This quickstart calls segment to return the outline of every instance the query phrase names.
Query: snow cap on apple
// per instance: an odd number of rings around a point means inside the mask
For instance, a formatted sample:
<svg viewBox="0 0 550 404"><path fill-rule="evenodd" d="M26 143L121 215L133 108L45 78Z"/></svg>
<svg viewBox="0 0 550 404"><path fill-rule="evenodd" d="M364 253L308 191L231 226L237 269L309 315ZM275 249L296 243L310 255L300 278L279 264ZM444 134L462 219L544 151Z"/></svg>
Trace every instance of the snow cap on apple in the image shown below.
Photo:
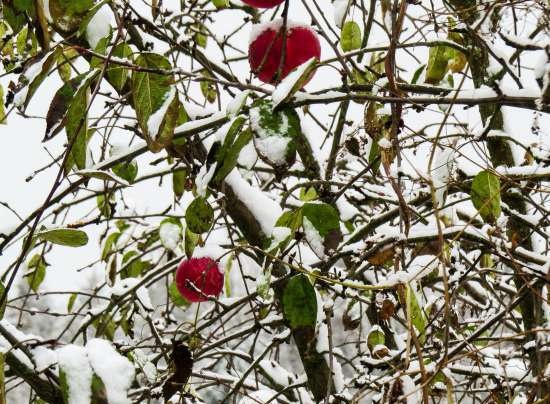
<svg viewBox="0 0 550 404"><path fill-rule="evenodd" d="M282 3L285 0L242 0L244 3L252 7L259 8L272 8Z"/></svg>
<svg viewBox="0 0 550 404"><path fill-rule="evenodd" d="M179 292L184 298L191 302L200 302L207 301L209 297L216 297L221 293L224 282L224 274L216 261L208 257L203 257L199 258L192 258L182 260L177 269L176 274L176 285Z"/></svg>
<svg viewBox="0 0 550 404"><path fill-rule="evenodd" d="M316 32L307 25L290 21L287 21L286 27L285 50L279 78L277 76L283 55L283 41L284 31L282 18L271 22L255 25L251 33L248 58L251 69L262 82L275 84L277 79L281 80L297 67L313 58L320 59L321 53L321 46Z"/></svg>

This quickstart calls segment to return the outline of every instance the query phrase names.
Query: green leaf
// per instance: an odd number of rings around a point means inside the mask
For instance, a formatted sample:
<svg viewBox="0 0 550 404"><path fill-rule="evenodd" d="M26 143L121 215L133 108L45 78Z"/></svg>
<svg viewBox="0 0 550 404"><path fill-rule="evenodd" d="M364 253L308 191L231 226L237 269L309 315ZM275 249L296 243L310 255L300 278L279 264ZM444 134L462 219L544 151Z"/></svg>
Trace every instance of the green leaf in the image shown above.
<svg viewBox="0 0 550 404"><path fill-rule="evenodd" d="M93 8L94 4L94 0L49 0L50 11L53 9L58 9L63 12L65 16L81 15L86 13Z"/></svg>
<svg viewBox="0 0 550 404"><path fill-rule="evenodd" d="M204 197L197 197L189 206L186 211L185 216L187 227L191 232L198 234L206 232L211 228L213 222L214 214L213 208L211 206Z"/></svg>
<svg viewBox="0 0 550 404"><path fill-rule="evenodd" d="M384 345L385 343L385 335L383 331L379 328L377 327L370 331L367 338L367 345L370 351L372 352L374 347L378 345Z"/></svg>
<svg viewBox="0 0 550 404"><path fill-rule="evenodd" d="M155 73L135 70L132 75L132 103L135 110L139 125L145 136L151 151L158 152L171 142L178 117L180 103L177 96L177 91L174 85L174 79L172 74L164 73ZM172 69L170 62L164 56L153 53L141 53L136 59L135 64L142 67L167 71ZM154 119L149 119L154 115Z"/></svg>
<svg viewBox="0 0 550 404"><path fill-rule="evenodd" d="M57 71L61 79L64 83L68 83L71 79L72 68L66 57L65 57L63 53L60 53L57 58Z"/></svg>
<svg viewBox="0 0 550 404"><path fill-rule="evenodd" d="M447 51L447 47L443 46L436 46L430 48L429 53L429 57L427 67L426 66L425 82L429 84L437 84L444 78L448 68L449 55Z"/></svg>
<svg viewBox="0 0 550 404"><path fill-rule="evenodd" d="M179 169L172 172L172 186L175 197L179 200L185 191L187 179L187 170L183 169Z"/></svg>
<svg viewBox="0 0 550 404"><path fill-rule="evenodd" d="M130 76L130 70L126 67L116 64L111 64L107 72L107 78L109 82L119 93L123 91L128 80ZM130 46L126 43L118 43L113 49L112 56L125 60L132 61L133 52Z"/></svg>
<svg viewBox="0 0 550 404"><path fill-rule="evenodd" d="M213 5L218 9L222 8L226 8L229 7L230 3L229 0L212 0Z"/></svg>
<svg viewBox="0 0 550 404"><path fill-rule="evenodd" d="M225 137L223 145L219 148L217 150L214 157L218 163L216 169L213 179L213 184L220 184L234 168L237 164L239 155L242 148L248 144L252 138L252 132L248 130L242 131L245 122L245 118L239 115L231 124Z"/></svg>
<svg viewBox="0 0 550 404"><path fill-rule="evenodd" d="M16 48L19 54L23 55L25 52L26 45L27 39L28 27L24 27L19 33L16 38Z"/></svg>
<svg viewBox="0 0 550 404"><path fill-rule="evenodd" d="M86 15L94 7L94 0L48 0L49 10L54 28L58 31L66 33L72 33L77 31Z"/></svg>
<svg viewBox="0 0 550 404"><path fill-rule="evenodd" d="M286 227L290 228L293 232L297 231L302 225L302 210L300 209L290 211L286 211L281 215L277 221L275 226L280 227Z"/></svg>
<svg viewBox="0 0 550 404"><path fill-rule="evenodd" d="M46 273L46 265L44 261L41 256L40 260L37 264L32 271L26 274L27 280L31 289L35 292L37 292L39 287L43 281L45 277Z"/></svg>
<svg viewBox="0 0 550 404"><path fill-rule="evenodd" d="M148 269L150 265L150 263L146 261L143 261L138 258L139 254L137 251L132 250L125 253L122 259L122 263L123 267L121 268L120 275L121 279L130 278L136 278L142 275L144 271Z"/></svg>
<svg viewBox="0 0 550 404"><path fill-rule="evenodd" d="M485 222L490 223L494 223L501 214L500 180L496 175L489 171L482 171L473 179L470 194L472 202Z"/></svg>
<svg viewBox="0 0 550 404"><path fill-rule="evenodd" d="M55 229L45 230L36 234L36 237L42 240L50 242L55 244L72 247L78 247L86 245L88 242L88 238L87 234L83 231L75 229L67 228L59 228Z"/></svg>
<svg viewBox="0 0 550 404"><path fill-rule="evenodd" d="M186 227L185 234L185 252L187 257L190 258L193 256L193 253L196 246L199 242L200 240L200 236L192 232L187 228Z"/></svg>
<svg viewBox="0 0 550 404"><path fill-rule="evenodd" d="M288 245L290 241L294 238L294 235L298 229L302 226L302 212L301 208L296 210L284 212L278 219L274 227L286 227L291 230L290 234L287 239L280 242L278 246L281 250L285 249Z"/></svg>
<svg viewBox="0 0 550 404"><path fill-rule="evenodd" d="M92 377L92 384L91 388L92 392L91 403L89 404L103 404L108 402L108 399L106 389L104 383L98 375L94 373Z"/></svg>
<svg viewBox="0 0 550 404"><path fill-rule="evenodd" d="M81 82L85 77L85 75L80 75L65 83L62 87L58 89L51 102L46 117L46 128L44 140L49 140L62 130L66 123L66 117L69 106L74 98L76 92Z"/></svg>
<svg viewBox="0 0 550 404"><path fill-rule="evenodd" d="M419 339L422 344L425 340L426 336L425 330L426 332L427 321L426 317L419 304L413 288L410 284L406 284L405 291L407 312L411 322L413 324L420 335Z"/></svg>
<svg viewBox="0 0 550 404"><path fill-rule="evenodd" d="M116 232L109 235L106 240L101 254L101 260L103 261L107 261L107 259L113 250L113 248L118 240L121 234L122 233Z"/></svg>
<svg viewBox="0 0 550 404"><path fill-rule="evenodd" d="M43 259L41 254L35 254L28 262L27 264L28 268L35 268Z"/></svg>
<svg viewBox="0 0 550 404"><path fill-rule="evenodd" d="M136 161L132 160L133 161L119 163L113 166L112 170L114 174L123 179L129 183L133 183L137 176L138 172L138 166Z"/></svg>
<svg viewBox="0 0 550 404"><path fill-rule="evenodd" d="M416 84L422 73L426 67L426 66L427 65L423 64L418 68L416 69L413 75L411 82L411 84Z"/></svg>
<svg viewBox="0 0 550 404"><path fill-rule="evenodd" d="M216 100L218 95L216 86L214 82L209 80L201 80L200 83L200 88L201 92L205 98L209 103L214 103ZM208 78L211 76L204 72L203 77Z"/></svg>
<svg viewBox="0 0 550 404"><path fill-rule="evenodd" d="M106 267L107 276L106 277L107 281L107 285L111 287L115 284L116 280L116 276L118 271L118 261L116 256L112 255L108 260Z"/></svg>
<svg viewBox="0 0 550 404"><path fill-rule="evenodd" d="M300 192L299 199L302 201L307 202L315 200L318 196L316 191L314 187L307 187L309 188L302 187L301 189L300 187Z"/></svg>
<svg viewBox="0 0 550 404"><path fill-rule="evenodd" d="M294 329L301 327L315 327L317 315L317 302L315 290L313 286L306 275L299 274L292 277L284 288L282 301L283 305L283 311L285 319L289 322L291 328Z"/></svg>
<svg viewBox="0 0 550 404"><path fill-rule="evenodd" d="M194 37L195 43L199 46L203 48L206 48L207 43L208 39L206 27L202 23L198 23L194 27L196 31Z"/></svg>
<svg viewBox="0 0 550 404"><path fill-rule="evenodd" d="M339 229L339 212L332 206L325 203L307 203L303 205L302 210L303 216L307 218L313 225L320 235L324 237L330 233L333 229Z"/></svg>
<svg viewBox="0 0 550 404"><path fill-rule="evenodd" d="M64 168L67 174L73 166L83 170L86 166L87 152L87 147L90 136L93 132L88 129L88 119L87 115L89 103L90 91L90 87L92 82L100 72L96 70L93 70L83 78L69 106L66 117L66 122L65 126L68 140L68 144L70 147L69 155L66 160Z"/></svg>
<svg viewBox="0 0 550 404"><path fill-rule="evenodd" d="M389 115L378 113L382 105L376 102L370 102L367 107L364 121L365 125L365 130L369 136L370 149L369 153L368 160L372 167L373 172L377 173L380 167L381 161L381 154L378 142L382 137L386 137L388 122L391 118Z"/></svg>
<svg viewBox="0 0 550 404"><path fill-rule="evenodd" d="M70 313L71 313L74 306L74 304L76 301L77 295L76 293L72 293L69 298L68 300L67 307L67 312Z"/></svg>
<svg viewBox="0 0 550 404"><path fill-rule="evenodd" d="M111 195L108 195L102 194L97 196L96 201L97 206L100 212L103 216L108 218L111 217L113 208L115 203L111 201Z"/></svg>
<svg viewBox="0 0 550 404"><path fill-rule="evenodd" d="M170 284L169 289L169 295L171 300L175 305L179 307L186 308L190 305L190 302L185 299L179 292L175 281L174 281Z"/></svg>
<svg viewBox="0 0 550 404"><path fill-rule="evenodd" d="M70 403L69 398L69 388L68 384L67 375L65 371L60 366L59 373L59 380L61 392L63 398L63 402L66 404Z"/></svg>
<svg viewBox="0 0 550 404"><path fill-rule="evenodd" d="M361 48L361 31L359 26L356 22L352 21L347 21L343 26L341 32L340 44L343 51L347 52Z"/></svg>
<svg viewBox="0 0 550 404"><path fill-rule="evenodd" d="M32 19L35 14L34 0L2 0L2 11L3 17L8 23L11 27L14 32L19 32L23 27L27 20L27 15Z"/></svg>
<svg viewBox="0 0 550 404"><path fill-rule="evenodd" d="M133 52L130 46L124 42L119 43L112 48L109 45L111 41L111 37L107 37L100 40L96 46L95 51L100 54L106 56L109 54L113 57L123 60L126 60L131 63L133 58ZM130 76L130 69L118 63L110 61L106 72L107 81L114 87L117 92L122 93ZM97 57L92 57L91 64L92 67L102 69L107 60Z"/></svg>

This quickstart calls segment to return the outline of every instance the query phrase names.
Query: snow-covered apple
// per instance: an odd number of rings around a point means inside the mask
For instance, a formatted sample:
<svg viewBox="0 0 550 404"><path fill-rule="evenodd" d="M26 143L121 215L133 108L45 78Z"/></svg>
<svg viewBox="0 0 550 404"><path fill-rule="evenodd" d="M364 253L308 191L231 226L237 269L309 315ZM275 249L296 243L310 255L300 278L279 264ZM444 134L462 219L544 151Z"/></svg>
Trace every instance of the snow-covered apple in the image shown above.
<svg viewBox="0 0 550 404"><path fill-rule="evenodd" d="M317 34L308 25L287 21L286 30L286 37L284 33L283 20L279 19L273 22L256 25L253 29L250 40L248 58L251 69L262 82L273 83L284 78L294 69L312 58L320 59L321 51L320 43ZM285 36L285 49L283 62L283 40ZM280 77L276 76L280 68Z"/></svg>
<svg viewBox="0 0 550 404"><path fill-rule="evenodd" d="M276 6L282 3L285 0L243 0L244 3L252 7L259 8L271 8Z"/></svg>
<svg viewBox="0 0 550 404"><path fill-rule="evenodd" d="M207 301L209 297L216 297L221 293L224 281L224 276L219 266L216 261L208 257L194 258L182 260L177 269L176 274L176 285L179 292L184 298L191 302L198 302Z"/></svg>

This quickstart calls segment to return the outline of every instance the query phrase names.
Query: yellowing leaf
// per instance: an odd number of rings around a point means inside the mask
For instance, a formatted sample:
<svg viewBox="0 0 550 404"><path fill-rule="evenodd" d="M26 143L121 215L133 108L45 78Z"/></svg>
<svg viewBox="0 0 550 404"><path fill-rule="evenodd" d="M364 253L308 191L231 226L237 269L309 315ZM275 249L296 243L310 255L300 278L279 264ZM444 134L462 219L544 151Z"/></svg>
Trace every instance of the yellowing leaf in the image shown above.
<svg viewBox="0 0 550 404"><path fill-rule="evenodd" d="M358 49L361 47L361 31L359 25L353 21L349 21L344 24L342 28L341 33L340 43L343 51L346 52Z"/></svg>
<svg viewBox="0 0 550 404"><path fill-rule="evenodd" d="M489 171L482 171L477 174L472 183L470 195L473 204L476 208L485 222L494 223L500 215L501 211L500 181L498 177Z"/></svg>

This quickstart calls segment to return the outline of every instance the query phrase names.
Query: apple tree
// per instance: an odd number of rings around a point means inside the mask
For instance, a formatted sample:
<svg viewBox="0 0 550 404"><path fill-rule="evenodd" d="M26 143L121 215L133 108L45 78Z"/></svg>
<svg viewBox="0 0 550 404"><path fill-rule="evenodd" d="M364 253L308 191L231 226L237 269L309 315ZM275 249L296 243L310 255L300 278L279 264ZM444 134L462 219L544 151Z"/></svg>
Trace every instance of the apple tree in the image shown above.
<svg viewBox="0 0 550 404"><path fill-rule="evenodd" d="M550 177L550 3L544 0L135 0L1 0L0 37L0 403L122 404L137 403L424 403L550 403L550 230L548 197Z"/></svg>

